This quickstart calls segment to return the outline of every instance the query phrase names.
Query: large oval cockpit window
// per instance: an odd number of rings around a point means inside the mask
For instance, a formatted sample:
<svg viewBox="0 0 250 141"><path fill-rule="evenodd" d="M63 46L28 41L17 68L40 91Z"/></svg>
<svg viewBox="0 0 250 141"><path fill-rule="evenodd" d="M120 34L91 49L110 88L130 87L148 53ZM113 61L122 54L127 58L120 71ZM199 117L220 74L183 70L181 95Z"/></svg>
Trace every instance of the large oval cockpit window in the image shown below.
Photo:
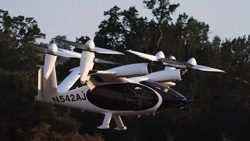
<svg viewBox="0 0 250 141"><path fill-rule="evenodd" d="M90 92L88 92L87 96L90 102L95 105L101 108L112 110L142 110L150 108L156 105L158 101L158 98L154 91L144 86L137 84L126 83L122 84L113 84L98 86Z"/></svg>

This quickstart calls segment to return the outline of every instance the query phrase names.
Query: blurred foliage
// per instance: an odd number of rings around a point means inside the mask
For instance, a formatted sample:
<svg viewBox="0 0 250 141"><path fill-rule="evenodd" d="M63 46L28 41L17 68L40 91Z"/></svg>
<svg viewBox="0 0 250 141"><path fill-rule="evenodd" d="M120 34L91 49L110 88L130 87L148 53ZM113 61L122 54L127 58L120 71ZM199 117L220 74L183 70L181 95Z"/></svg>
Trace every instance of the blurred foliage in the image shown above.
<svg viewBox="0 0 250 141"><path fill-rule="evenodd" d="M52 129L50 124L46 123L42 123L37 126L33 128L28 132L23 132L22 130L18 130L17 132L20 138L18 139L22 139L23 135L25 137L29 136L29 138L24 138L24 140L37 141L70 141L68 140L77 141L104 141L104 140L100 134L96 134L93 136L91 136L87 134L80 135L78 132L70 132L62 133Z"/></svg>
<svg viewBox="0 0 250 141"><path fill-rule="evenodd" d="M120 51L124 51L130 49L151 54L155 54L159 51L163 51L167 57L173 55L179 60L187 60L192 57L196 58L199 64L220 68L226 71L226 73L215 73L192 71L183 76L183 80L179 82L173 88L181 93L189 99L195 101L208 101L201 103L187 105L185 110L173 110L160 114L137 117L133 116L123 117L123 121L128 128L128 131L102 130L95 129L102 123L103 115L86 112L83 113L78 110L54 105L34 102L33 98L36 94L37 76L36 64L43 61L43 55L17 41L22 40L30 43L34 43L36 39L44 38L45 34L40 31L36 22L33 18L26 18L22 16L15 17L11 17L7 11L0 10L0 82L1 89L0 102L0 136L1 140L101 140L117 141L130 140L136 141L155 140L181 141L186 140L198 141L245 140L250 140L250 72L250 36L246 36L222 40L217 35L209 41L209 25L199 21L193 17L189 17L186 13L180 14L175 22L171 17L180 4L170 4L168 0L144 0L143 3L147 9L152 12L153 18L143 17L140 16L136 7L131 7L125 11L116 6L104 12L105 19L100 24L94 39L96 46ZM100 58L125 64L140 62L150 62L128 53L124 56L108 55L95 55ZM68 70L79 65L79 60L74 59L70 59L65 64L57 66L57 70L59 82L68 75ZM112 65L95 64L95 69L100 70L115 67ZM90 38L87 36L76 37L76 42L84 43ZM67 39L67 36L57 36L58 38ZM61 48L70 49L69 45ZM113 120L110 127L115 127ZM78 52L82 50L73 49Z"/></svg>

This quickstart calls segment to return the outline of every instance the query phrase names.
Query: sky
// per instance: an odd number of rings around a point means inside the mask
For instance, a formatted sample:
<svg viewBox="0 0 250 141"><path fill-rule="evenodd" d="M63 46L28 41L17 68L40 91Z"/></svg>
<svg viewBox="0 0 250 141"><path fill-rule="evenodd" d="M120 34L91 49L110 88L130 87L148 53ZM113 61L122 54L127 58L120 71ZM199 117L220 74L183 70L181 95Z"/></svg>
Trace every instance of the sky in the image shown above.
<svg viewBox="0 0 250 141"><path fill-rule="evenodd" d="M46 34L46 40L40 40L40 42L48 43L53 38L58 35L67 35L68 40L75 41L76 37L84 36L86 35L93 39L95 34L98 30L99 23L105 19L104 12L116 5L123 10L127 9L131 6L134 6L138 9L140 16L145 16L150 19L152 16L151 11L146 9L142 3L143 0L0 0L0 8L9 12L12 17L20 15L27 17L33 17L37 22L42 32ZM215 35L218 35L222 40L235 38L250 34L250 20L249 16L250 12L250 1L248 0L198 0L170 0L170 3L180 3L180 6L173 15L174 23L178 15L185 12L188 15L193 17L199 21L207 23L210 27L210 31L209 36L211 41Z"/></svg>

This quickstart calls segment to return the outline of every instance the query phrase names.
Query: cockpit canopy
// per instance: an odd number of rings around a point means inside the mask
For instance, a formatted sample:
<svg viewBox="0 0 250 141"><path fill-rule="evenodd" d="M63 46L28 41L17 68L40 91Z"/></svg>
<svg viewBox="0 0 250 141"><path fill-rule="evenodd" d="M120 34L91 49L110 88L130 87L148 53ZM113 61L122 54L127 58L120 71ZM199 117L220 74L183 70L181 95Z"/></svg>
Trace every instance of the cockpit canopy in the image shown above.
<svg viewBox="0 0 250 141"><path fill-rule="evenodd" d="M160 111L165 111L172 108L180 108L187 99L182 95L176 91L168 87L158 83L149 81L142 81L140 83L149 87L153 89L159 93L162 97L163 100L161 105L158 109L157 111L162 112Z"/></svg>
<svg viewBox="0 0 250 141"><path fill-rule="evenodd" d="M158 98L154 91L142 85L133 83L121 83L119 84L113 84L101 85L96 87L91 91L88 92L88 98L90 102L98 107L111 110L120 110L127 111L131 110L135 111L140 110L145 110L153 107L157 104L158 100Z"/></svg>
<svg viewBox="0 0 250 141"><path fill-rule="evenodd" d="M185 97L176 91L166 86L159 83L154 82L150 81L141 81L140 83L144 85L148 86L158 92L163 98L163 100L168 100L166 101L170 100L172 101L174 100L178 100L185 101L186 99Z"/></svg>

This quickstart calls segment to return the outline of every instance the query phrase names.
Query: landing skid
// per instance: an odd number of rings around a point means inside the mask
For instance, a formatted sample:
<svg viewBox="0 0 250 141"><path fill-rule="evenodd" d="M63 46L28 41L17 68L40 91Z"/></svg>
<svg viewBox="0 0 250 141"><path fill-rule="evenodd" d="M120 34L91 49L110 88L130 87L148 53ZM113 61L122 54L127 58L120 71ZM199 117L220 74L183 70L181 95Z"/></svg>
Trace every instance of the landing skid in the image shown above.
<svg viewBox="0 0 250 141"><path fill-rule="evenodd" d="M125 130L127 129L126 125L125 127L120 116L118 115L114 115L111 113L106 113L103 121L102 125L97 127L99 129L109 129L110 127L110 123L112 116L117 126L115 129L116 130Z"/></svg>

